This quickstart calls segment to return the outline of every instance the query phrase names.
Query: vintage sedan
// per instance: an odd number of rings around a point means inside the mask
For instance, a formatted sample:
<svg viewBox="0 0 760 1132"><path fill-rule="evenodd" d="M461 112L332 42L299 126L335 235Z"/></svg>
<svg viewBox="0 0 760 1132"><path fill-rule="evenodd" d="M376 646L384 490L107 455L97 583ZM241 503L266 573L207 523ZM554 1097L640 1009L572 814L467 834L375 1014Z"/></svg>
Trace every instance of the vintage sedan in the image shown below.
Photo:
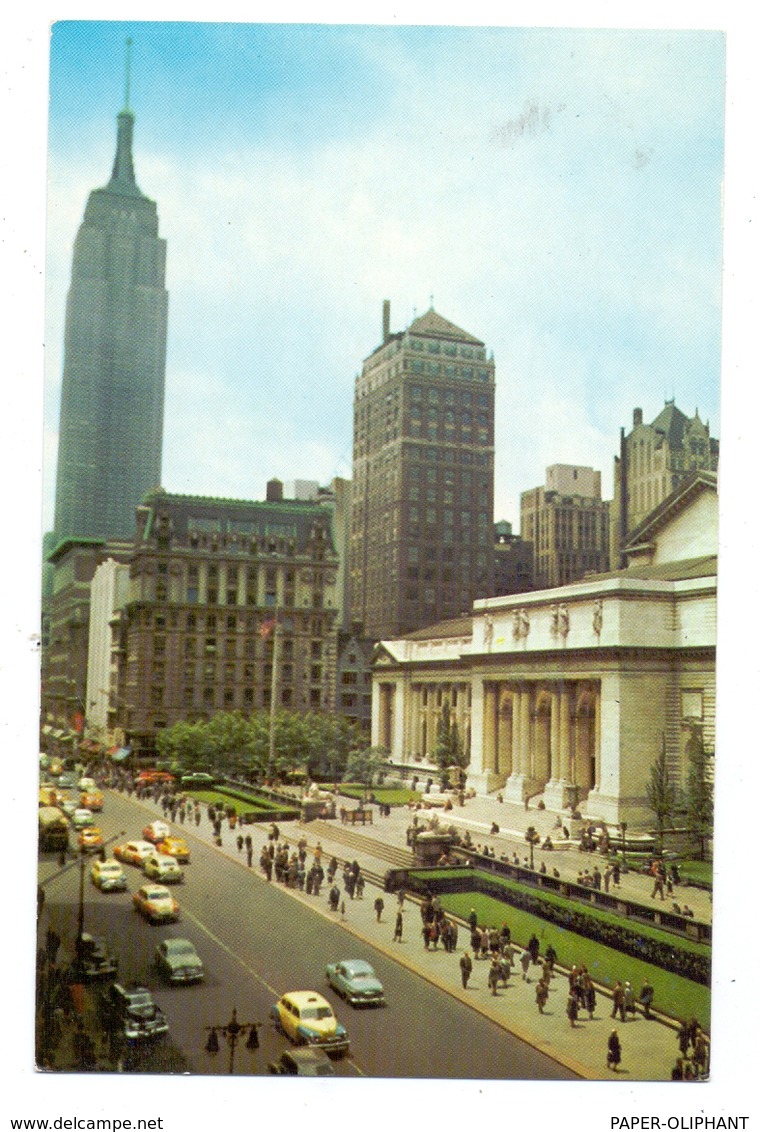
<svg viewBox="0 0 760 1132"><path fill-rule="evenodd" d="M327 983L343 998L353 1006L386 1004L384 989L374 970L370 964L360 959L349 959L330 964L326 968Z"/></svg>
<svg viewBox="0 0 760 1132"><path fill-rule="evenodd" d="M192 942L186 939L178 938L168 938L158 945L156 952L156 965L159 973L172 984L180 984L201 981L204 977L204 966Z"/></svg>
<svg viewBox="0 0 760 1132"><path fill-rule="evenodd" d="M155 844L167 837L171 836L171 827L165 822L157 820L149 824L143 829L142 834L144 839Z"/></svg>
<svg viewBox="0 0 760 1132"><path fill-rule="evenodd" d="M279 1075L297 1075L311 1077L334 1076L336 1072L335 1068L326 1053L319 1048L304 1047L291 1050L284 1050L277 1061L270 1062L268 1067L270 1074Z"/></svg>
<svg viewBox="0 0 760 1132"><path fill-rule="evenodd" d="M104 801L103 794L98 790L94 788L87 791L83 791L80 796L80 802L81 806L87 808L93 812L102 812Z"/></svg>
<svg viewBox="0 0 760 1132"><path fill-rule="evenodd" d="M153 884L145 884L133 896L133 904L136 910L151 923L173 922L179 919L179 904L165 886Z"/></svg>
<svg viewBox="0 0 760 1132"><path fill-rule="evenodd" d="M72 825L78 831L87 827L91 827L95 825L95 821L94 816L89 809L81 808L76 808L71 817Z"/></svg>
<svg viewBox="0 0 760 1132"><path fill-rule="evenodd" d="M154 845L149 842L141 840L134 840L121 845L117 845L114 849L114 857L118 860L135 866L142 867L143 861L155 851Z"/></svg>
<svg viewBox="0 0 760 1132"><path fill-rule="evenodd" d="M190 862L190 852L186 843L183 839L171 836L167 836L156 844L156 849L163 854L173 857L179 862L184 864Z"/></svg>
<svg viewBox="0 0 760 1132"><path fill-rule="evenodd" d="M143 861L143 870L146 877L150 879L164 884L173 883L182 883L184 879L184 872L176 858L155 850Z"/></svg>
<svg viewBox="0 0 760 1132"><path fill-rule="evenodd" d="M103 845L103 835L101 830L95 826L82 828L78 836L78 846L82 852L97 852Z"/></svg>
<svg viewBox="0 0 760 1132"><path fill-rule="evenodd" d="M116 975L118 963L107 942L103 939L83 932L75 942L75 957L73 967L75 977L85 980L93 980L110 978Z"/></svg>
<svg viewBox="0 0 760 1132"><path fill-rule="evenodd" d="M105 860L96 859L92 864L90 876L93 884L103 892L125 891L127 887L127 878L120 864L113 857Z"/></svg>
<svg viewBox="0 0 760 1132"><path fill-rule="evenodd" d="M107 1029L113 1032L121 1032L128 1042L135 1042L161 1037L167 1033L169 1028L165 1015L154 1001L149 990L141 986L124 986L114 982L104 994L101 1001L101 1007Z"/></svg>
<svg viewBox="0 0 760 1132"><path fill-rule="evenodd" d="M288 992L271 1008L271 1017L276 1026L296 1045L315 1045L329 1053L344 1054L349 1051L349 1039L345 1028L338 1022L330 1004L323 996L312 990Z"/></svg>

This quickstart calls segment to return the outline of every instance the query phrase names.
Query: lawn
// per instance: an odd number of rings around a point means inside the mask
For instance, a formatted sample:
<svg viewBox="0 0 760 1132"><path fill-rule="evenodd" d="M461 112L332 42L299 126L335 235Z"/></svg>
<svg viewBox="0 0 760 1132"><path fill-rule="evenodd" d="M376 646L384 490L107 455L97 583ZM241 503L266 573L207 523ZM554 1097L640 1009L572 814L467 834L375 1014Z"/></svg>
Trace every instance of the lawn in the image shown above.
<svg viewBox="0 0 760 1132"><path fill-rule="evenodd" d="M417 802L421 800L419 792L404 788L386 788L377 785L370 791L374 796L376 802L394 806L406 806L410 801ZM366 788L359 784L344 784L339 785L340 794L363 802L367 793Z"/></svg>
<svg viewBox="0 0 760 1132"><path fill-rule="evenodd" d="M557 952L559 964L568 968L584 962L596 984L612 988L616 979L629 980L638 994L644 977L648 977L655 989L654 1007L679 1020L696 1016L703 1027L709 1028L710 1008L710 989L586 938L551 924L538 917L505 904L495 898L475 893L459 894L441 894L441 902L447 911L467 921L471 909L475 908L479 924L498 927L507 922L515 943L525 945L533 932L540 939L542 953L550 942Z"/></svg>
<svg viewBox="0 0 760 1132"><path fill-rule="evenodd" d="M196 799L204 806L212 804L216 807L222 807L225 811L229 808L234 808L237 815L256 810L266 813L275 808L253 799L244 801L221 793L213 789L205 790L192 790L186 792L189 798Z"/></svg>

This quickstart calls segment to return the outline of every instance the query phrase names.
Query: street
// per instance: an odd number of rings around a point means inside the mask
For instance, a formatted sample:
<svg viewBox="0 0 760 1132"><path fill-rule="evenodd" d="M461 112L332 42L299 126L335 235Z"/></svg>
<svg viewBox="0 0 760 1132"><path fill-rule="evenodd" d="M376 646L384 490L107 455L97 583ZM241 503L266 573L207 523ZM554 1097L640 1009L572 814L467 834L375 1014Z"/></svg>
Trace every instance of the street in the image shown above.
<svg viewBox="0 0 760 1132"><path fill-rule="evenodd" d="M241 1039L235 1051L235 1073L261 1074L289 1043L268 1020L272 1003L285 991L311 988L325 994L351 1036L351 1056L334 1062L340 1076L512 1079L574 1079L571 1072L368 945L360 945L337 924L315 913L240 860L229 859L185 828L181 831L189 842L192 861L186 868L186 883L173 889L181 907L180 922L166 927L149 926L132 908L131 895L143 881L141 870L125 866L130 891L119 894L102 894L91 884L86 864L84 930L106 937L119 958L119 980L147 985L168 1017L171 1041L148 1048L138 1057L135 1067L150 1072L228 1073L230 1052L223 1038L217 1055L205 1052L209 1026L228 1023L234 1007L240 1022L261 1022L259 1050L249 1051ZM386 989L387 1008L354 1011L325 986L325 963L354 956L366 958L375 968ZM76 931L80 867L74 866L61 875L54 856L41 861L40 878L45 881L46 901L40 928L55 927L69 951ZM174 988L162 984L152 964L156 944L167 936L189 937L207 967L204 984ZM109 790L99 823L107 839L125 830L125 839L138 836L151 815L144 805Z"/></svg>

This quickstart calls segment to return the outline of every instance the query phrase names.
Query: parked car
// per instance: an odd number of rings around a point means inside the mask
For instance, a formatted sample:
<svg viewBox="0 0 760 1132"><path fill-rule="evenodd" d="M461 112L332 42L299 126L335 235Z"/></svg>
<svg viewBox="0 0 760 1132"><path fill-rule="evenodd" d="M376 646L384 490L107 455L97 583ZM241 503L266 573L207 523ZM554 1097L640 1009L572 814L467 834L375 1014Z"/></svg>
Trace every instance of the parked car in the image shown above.
<svg viewBox="0 0 760 1132"><path fill-rule="evenodd" d="M188 774L183 775L180 780L181 786L186 789L200 789L212 786L216 784L218 780L215 776L204 772L193 772Z"/></svg>
<svg viewBox="0 0 760 1132"><path fill-rule="evenodd" d="M190 852L186 842L182 839L177 837L169 836L158 842L156 848L162 853L173 857L181 863L189 863L190 859Z"/></svg>
<svg viewBox="0 0 760 1132"><path fill-rule="evenodd" d="M101 999L101 1008L109 1029L119 1030L128 1041L141 1041L162 1036L168 1032L169 1027L165 1016L153 999L149 990L142 986L125 987L117 983L113 983Z"/></svg>
<svg viewBox="0 0 760 1132"><path fill-rule="evenodd" d="M327 1054L319 1048L305 1047L282 1051L277 1062L270 1062L268 1067L270 1074L285 1075L298 1075L311 1077L332 1076L336 1074L335 1068Z"/></svg>
<svg viewBox="0 0 760 1132"><path fill-rule="evenodd" d="M72 772L63 770L59 772L58 781L58 786L62 789L76 789L77 785L77 776Z"/></svg>
<svg viewBox="0 0 760 1132"><path fill-rule="evenodd" d="M353 1006L368 1005L386 1005L384 989L373 968L368 962L360 959L348 959L326 966L326 976L328 984L343 998Z"/></svg>
<svg viewBox="0 0 760 1132"><path fill-rule="evenodd" d="M163 883L182 883L184 879L184 873L176 858L156 850L143 860L143 870L147 878Z"/></svg>
<svg viewBox="0 0 760 1132"><path fill-rule="evenodd" d="M133 896L133 904L137 911L152 923L176 921L179 917L179 905L170 892L165 886L153 884L145 884Z"/></svg>
<svg viewBox="0 0 760 1132"><path fill-rule="evenodd" d="M94 812L98 812L102 811L104 802L103 794L98 790L94 788L89 790L82 792L80 796L80 803L82 807L87 808Z"/></svg>
<svg viewBox="0 0 760 1132"><path fill-rule="evenodd" d="M174 781L174 777L171 773L164 771L160 771L156 769L147 769L138 773L136 781L139 783L150 784L159 783L170 783Z"/></svg>
<svg viewBox="0 0 760 1132"><path fill-rule="evenodd" d="M81 851L86 852L97 852L103 845L103 835L101 830L95 826L89 826L81 829L78 838L78 845Z"/></svg>
<svg viewBox="0 0 760 1132"><path fill-rule="evenodd" d="M70 795L64 795L58 794L58 805L68 817L72 817L75 811L80 808L80 805L76 798Z"/></svg>
<svg viewBox="0 0 760 1132"><path fill-rule="evenodd" d="M134 840L121 845L117 845L114 849L114 857L118 860L132 865L141 866L143 862L150 854L154 852L155 847L149 842L140 840Z"/></svg>
<svg viewBox="0 0 760 1132"><path fill-rule="evenodd" d="M164 821L156 820L146 826L143 830L142 835L144 839L155 844L168 837L171 836L171 827Z"/></svg>
<svg viewBox="0 0 760 1132"><path fill-rule="evenodd" d="M94 816L90 810L82 808L76 808L71 817L73 827L77 830L81 830L95 825L95 821Z"/></svg>
<svg viewBox="0 0 760 1132"><path fill-rule="evenodd" d="M323 996L314 991L305 990L286 993L271 1009L271 1017L277 1027L296 1045L315 1045L331 1053L344 1054L348 1052L349 1040L346 1030L337 1020L331 1006Z"/></svg>
<svg viewBox="0 0 760 1132"><path fill-rule="evenodd" d="M95 937L88 933L82 933L75 945L74 969L78 977L88 980L112 977L116 975L118 966L117 961L105 940L99 937Z"/></svg>
<svg viewBox="0 0 760 1132"><path fill-rule="evenodd" d="M104 861L99 859L94 860L91 867L91 879L94 885L103 892L124 891L127 887L127 878L120 864L114 858L109 858Z"/></svg>
<svg viewBox="0 0 760 1132"><path fill-rule="evenodd" d="M79 779L78 788L81 792L87 792L97 790L97 784L94 778L85 776Z"/></svg>
<svg viewBox="0 0 760 1132"><path fill-rule="evenodd" d="M204 966L192 942L186 939L178 938L168 938L160 943L156 950L156 964L160 973L172 984L196 982L204 979Z"/></svg>

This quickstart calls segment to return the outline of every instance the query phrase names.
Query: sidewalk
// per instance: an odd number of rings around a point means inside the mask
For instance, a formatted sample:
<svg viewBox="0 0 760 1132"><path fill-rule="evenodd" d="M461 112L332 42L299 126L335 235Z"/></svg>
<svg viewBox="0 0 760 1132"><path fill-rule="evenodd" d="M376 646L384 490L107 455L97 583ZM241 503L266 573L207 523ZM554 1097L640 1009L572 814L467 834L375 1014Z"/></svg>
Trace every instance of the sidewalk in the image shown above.
<svg viewBox="0 0 760 1132"><path fill-rule="evenodd" d="M525 983L518 963L508 986L493 996L486 985L488 961L476 961L467 991L462 990L458 960L469 943L468 929L460 927L457 951L449 955L441 948L424 950L418 904L407 897L404 907L404 941L393 943L397 904L396 895L383 893L384 907L379 923L373 905L380 890L368 883L362 899L351 900L342 892L342 908L335 914L328 909L326 885L318 898L290 889L282 890L319 914L340 924L351 936L372 946L586 1079L668 1080L679 1051L673 1026L655 1020L645 1021L639 1012L623 1025L610 1019L610 997L598 990L596 1016L590 1021L583 1010L573 1030L565 1013L568 985L564 973L557 968L543 1016L539 1013L534 997L540 967L532 967ZM280 823L280 838L292 847L305 836L310 857L319 839L325 864L334 856L341 862L356 857L363 869L383 875L389 862L329 839L329 826L344 827L319 821L317 837L308 824ZM267 843L268 825L248 825L233 831L224 826L219 852L238 862L245 873L263 881L258 862L262 845ZM400 809L365 830L370 838L404 846L411 813ZM465 805L465 813L440 815L458 825L464 820L490 830L489 799L475 799ZM214 844L213 833L204 808L199 828L193 823L175 824L181 836ZM606 1041L613 1026L618 1029L622 1047L622 1061L617 1074L606 1067ZM571 854L587 864L589 855L567 850L568 860L558 853L541 855L561 859L559 870L573 880L578 867L569 860ZM253 841L253 868L246 867L245 852L237 853L237 832L250 833ZM523 834L517 826L509 835L485 836L485 843L494 845L498 856L500 842L520 837L524 846ZM624 894L634 894L628 883L648 880L630 875L623 878ZM528 815L514 807L532 825L548 815L532 812ZM160 813L160 807L150 799L140 802L150 812ZM347 940L345 959L360 950ZM502 822L507 807L499 806ZM336 878L340 886L341 869Z"/></svg>

